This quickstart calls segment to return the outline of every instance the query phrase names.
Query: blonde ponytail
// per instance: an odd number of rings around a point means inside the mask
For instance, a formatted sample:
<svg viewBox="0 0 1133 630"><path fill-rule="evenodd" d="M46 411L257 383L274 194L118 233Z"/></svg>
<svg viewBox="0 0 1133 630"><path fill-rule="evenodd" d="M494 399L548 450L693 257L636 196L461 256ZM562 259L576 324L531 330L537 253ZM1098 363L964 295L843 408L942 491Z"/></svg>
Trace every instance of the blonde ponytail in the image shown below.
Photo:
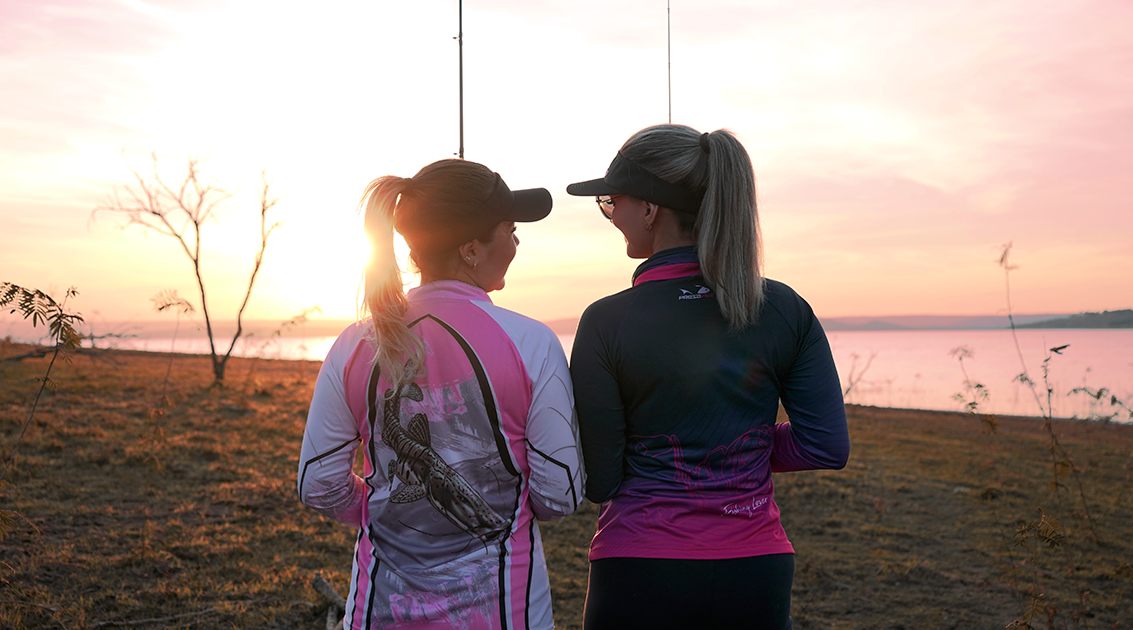
<svg viewBox="0 0 1133 630"><path fill-rule="evenodd" d="M731 132L721 129L706 135L686 126L669 124L650 127L635 133L622 147L621 154L659 178L691 190L704 192L697 215L675 212L683 230L696 240L702 275L713 289L720 309L731 330L740 330L755 322L763 300L763 278L761 270L761 239L756 201L754 173L747 151Z"/></svg>
<svg viewBox="0 0 1133 630"><path fill-rule="evenodd" d="M738 330L754 323L763 299L763 279L761 271L761 240L753 169L747 151L729 131L719 130L706 135L710 149L705 157L708 161L705 192L697 218L695 231L702 272L707 282L714 287L722 314L732 330Z"/></svg>
<svg viewBox="0 0 1133 630"><path fill-rule="evenodd" d="M394 218L399 197L411 188L413 180L394 176L385 176L374 180L367 186L362 198L365 231L370 244L370 257L366 264L364 275L364 306L373 324L377 352L374 360L381 372L391 384L392 391L398 391L400 385L413 381L423 362L425 351L423 342L408 329L405 320L407 305L402 276L394 251Z"/></svg>

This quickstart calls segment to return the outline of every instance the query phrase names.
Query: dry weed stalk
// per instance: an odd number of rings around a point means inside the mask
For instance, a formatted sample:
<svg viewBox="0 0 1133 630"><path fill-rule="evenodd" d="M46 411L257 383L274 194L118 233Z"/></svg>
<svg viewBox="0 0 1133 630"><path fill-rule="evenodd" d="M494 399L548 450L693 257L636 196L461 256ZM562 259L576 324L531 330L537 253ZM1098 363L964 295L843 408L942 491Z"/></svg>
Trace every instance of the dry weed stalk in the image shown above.
<svg viewBox="0 0 1133 630"><path fill-rule="evenodd" d="M1133 409L1111 392L1108 388L1104 387L1094 390L1085 385L1071 389L1070 394L1084 394L1092 399L1091 405L1092 409L1103 403L1107 397L1111 411L1107 414L1099 414L1092 411L1086 419L1107 422L1117 419L1124 412L1127 421L1133 421Z"/></svg>
<svg viewBox="0 0 1133 630"><path fill-rule="evenodd" d="M861 357L856 353L851 353L852 362L847 380L848 384L842 395L848 398L850 393L854 388L862 379L870 367L873 360L877 357L877 352L871 352L865 364L862 368L860 372L856 372L857 360Z"/></svg>
<svg viewBox="0 0 1133 630"><path fill-rule="evenodd" d="M179 332L179 324L182 315L190 316L196 311L191 303L179 296L175 289L162 291L150 299L154 302L154 308L156 312L161 313L172 309L176 314L176 322L171 344L169 361L163 383L159 406L163 407L168 405L167 388L174 357L176 339Z"/></svg>
<svg viewBox="0 0 1133 630"><path fill-rule="evenodd" d="M1059 439L1054 429L1053 392L1049 377L1050 362L1054 355L1059 355L1070 346L1066 344L1049 348L1042 364L1043 385L1045 390L1045 404L1027 368L1020 346L1012 312L1010 288L1010 273L1019 267L1010 263L1011 242L1003 246L998 264L1004 271L1008 320L1012 337L1022 370L1014 380L1028 387L1032 394L1043 418L1043 428L1049 437L1048 448L1051 459L1052 480L1049 484L1060 504L1062 484L1059 480L1069 474L1074 478L1086 523L1087 537L1097 544L1101 542L1097 533L1082 479L1081 471ZM1040 520L1031 522L1020 520L1016 538L1016 545L1028 549L1032 568L1031 600L1020 618L1009 624L1007 628L1035 628L1031 623L1039 612L1045 610L1051 620L1058 609L1049 607L1038 587L1037 548L1040 541L1052 549L1061 545L1065 539L1060 521L1048 516L1040 509ZM1028 545L1028 540L1036 540L1035 546Z"/></svg>
<svg viewBox="0 0 1133 630"><path fill-rule="evenodd" d="M1031 585L1029 589L1031 600L1021 616L1006 626L1006 628L1020 628L1034 630L1032 623L1037 615L1048 607L1044 594L1039 590L1038 577L1038 554L1042 544L1053 550L1066 542L1061 523L1056 519L1049 516L1040 507L1039 511L1040 517L1035 521L1020 520L1017 525L1015 545L1026 549L1027 559L1031 565Z"/></svg>
<svg viewBox="0 0 1133 630"><path fill-rule="evenodd" d="M969 346L963 345L952 349L948 354L958 361L960 369L964 377L964 391L953 395L953 398L959 402L964 403L964 413L974 414L978 413L980 404L990 398L986 386L982 383L971 380L964 364L964 360L974 358L974 352Z"/></svg>
<svg viewBox="0 0 1133 630"><path fill-rule="evenodd" d="M281 322L278 328L272 331L268 338L261 342L256 351L251 353L252 361L245 379L245 393L253 383L253 377L257 363L266 353L267 347L275 343L290 329L304 325L308 322L310 314L321 313L322 309L318 304L305 310L288 320ZM300 376L296 380L301 380L302 361L296 361ZM250 333L245 339L250 339L254 333Z"/></svg>
<svg viewBox="0 0 1133 630"><path fill-rule="evenodd" d="M1042 402L1036 384L1029 374L1019 345L1017 331L1013 318L1010 297L1009 273L1019 267L1009 263L1009 255L1013 243L1006 243L997 264L1004 269L1006 288L1007 311L1010 329L1020 363L1023 371L1013 379L1030 388L1044 420L1043 428L1048 433L1052 468L1052 480L1050 486L1061 503L1060 490L1065 486L1058 480L1068 474L1073 476L1081 502L1089 538L1095 542L1100 542L1094 525L1094 521L1082 482L1081 471L1060 441L1054 429L1053 420L1053 389L1049 380L1049 364L1054 355L1061 355L1069 344L1049 348L1042 364L1043 382L1046 395L1046 405Z"/></svg>
<svg viewBox="0 0 1133 630"><path fill-rule="evenodd" d="M964 403L964 413L980 416L983 434L989 437L988 443L991 454L990 466L998 475L996 443L994 437L998 432L999 424L995 414L980 413L980 405L991 397L987 388L983 383L971 380L964 364L964 360L974 358L974 352L970 347L963 345L952 349L949 354L957 360L964 379L963 383L964 391L954 394L953 398L959 402ZM989 485L981 492L981 497L988 499L996 498L999 493L998 489Z"/></svg>

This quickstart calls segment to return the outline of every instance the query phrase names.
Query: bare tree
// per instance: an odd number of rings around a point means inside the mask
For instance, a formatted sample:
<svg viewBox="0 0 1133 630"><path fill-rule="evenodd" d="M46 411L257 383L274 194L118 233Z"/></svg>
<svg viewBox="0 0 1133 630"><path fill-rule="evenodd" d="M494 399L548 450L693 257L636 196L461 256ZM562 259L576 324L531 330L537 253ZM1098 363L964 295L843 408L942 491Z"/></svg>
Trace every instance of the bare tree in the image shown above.
<svg viewBox="0 0 1133 630"><path fill-rule="evenodd" d="M151 154L153 166L152 176L148 177L131 167L136 184L117 187L104 204L95 208L91 218L103 211L118 213L126 217L126 227L137 225L175 239L191 262L200 297L200 310L204 316L214 374L217 383L223 383L226 364L243 332L242 318L262 264L269 236L281 223L268 224L267 213L279 200L269 196L270 183L265 174L261 174L262 184L259 195L260 215L260 243L236 319L236 330L227 350L222 356L218 354L202 271L201 254L201 230L221 203L231 198L232 194L214 183L203 181L199 160L192 157L188 159L186 176L177 187L170 186L159 176L157 154Z"/></svg>

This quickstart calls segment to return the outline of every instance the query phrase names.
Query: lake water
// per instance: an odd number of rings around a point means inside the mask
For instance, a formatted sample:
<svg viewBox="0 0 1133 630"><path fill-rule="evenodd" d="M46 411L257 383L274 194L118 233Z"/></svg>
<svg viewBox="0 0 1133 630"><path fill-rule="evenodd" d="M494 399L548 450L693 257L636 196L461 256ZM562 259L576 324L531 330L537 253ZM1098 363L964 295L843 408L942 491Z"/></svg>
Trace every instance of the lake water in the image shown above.
<svg viewBox="0 0 1133 630"><path fill-rule="evenodd" d="M957 411L965 405L953 397L965 391L962 365L951 352L964 347L969 355L962 363L970 382L982 384L989 397L979 403L981 412L1016 415L1041 415L1031 390L1014 378L1023 371L1010 330L912 330L908 331L829 331L828 336L847 402L865 405ZM1017 334L1026 368L1046 403L1042 366L1049 355L1047 381L1053 390L1052 403L1056 417L1088 417L1093 414L1108 414L1112 410L1108 403L1101 405L1085 394L1069 394L1076 387L1107 388L1128 406L1133 406L1133 330L1020 330ZM253 337L239 342L233 354L278 359L323 359L334 341L333 337L288 337L269 339ZM178 338L174 347L170 338L134 338L115 340L115 347L140 350L202 354L209 352L206 339ZM559 336L569 357L573 336ZM1060 354L1050 354L1049 348L1068 345Z"/></svg>
<svg viewBox="0 0 1133 630"><path fill-rule="evenodd" d="M989 397L979 405L982 412L1017 415L1041 415L1033 390L1015 379L1025 368L1035 383L1045 406L1047 383L1053 391L1051 405L1055 416L1084 418L1096 414L1108 415L1113 409L1107 401L1101 406L1089 396L1070 391L1084 386L1094 390L1104 386L1128 406L1133 406L1133 330L1109 330L1049 329L1018 331L1018 350L1009 330L874 331L840 331L827 333L846 396L846 402L878 406L951 410L963 410L964 404L953 397L965 393L965 369L970 382L983 384ZM963 360L963 370L954 350L964 348L970 356ZM1056 355L1049 349L1065 345L1069 345Z"/></svg>
<svg viewBox="0 0 1133 630"><path fill-rule="evenodd" d="M252 336L240 338L232 352L233 356L291 360L323 360L337 337L331 336L301 337L277 337L269 338ZM153 352L171 352L191 354L209 354L209 346L207 338L197 338L143 337L139 336L116 339L99 345L127 350L137 350ZM217 352L222 355L227 352L228 346L231 342L231 336L217 341Z"/></svg>
<svg viewBox="0 0 1133 630"><path fill-rule="evenodd" d="M1049 355L1047 382L1053 390L1051 401L1055 416L1085 418L1095 414L1108 415L1116 409L1081 393L1071 394L1071 389L1105 387L1128 406L1133 408L1133 330L1027 329L1017 331L1020 348L1017 352L1010 330L986 330L831 331L827 333L847 403L876 406L954 411L963 411L966 404L955 399L955 394L965 394L964 369L970 382L982 384L989 397L980 401L979 411L1009 415L1042 415L1032 390L1015 379L1023 370L1019 357L1020 350L1028 372L1040 392L1042 404L1046 405L1043 365ZM961 365L952 351L964 347L969 355ZM559 336L569 354L574 336ZM1051 354L1048 349L1068 344L1059 354Z"/></svg>

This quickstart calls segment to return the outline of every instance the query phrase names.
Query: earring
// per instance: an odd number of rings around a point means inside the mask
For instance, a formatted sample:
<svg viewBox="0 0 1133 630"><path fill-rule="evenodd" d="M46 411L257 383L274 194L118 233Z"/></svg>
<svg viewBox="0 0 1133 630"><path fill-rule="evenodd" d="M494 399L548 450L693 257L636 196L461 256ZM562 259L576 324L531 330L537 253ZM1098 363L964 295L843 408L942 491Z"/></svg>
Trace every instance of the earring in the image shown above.
<svg viewBox="0 0 1133 630"><path fill-rule="evenodd" d="M647 224L645 227L646 231L651 231L652 225L653 224Z"/></svg>

